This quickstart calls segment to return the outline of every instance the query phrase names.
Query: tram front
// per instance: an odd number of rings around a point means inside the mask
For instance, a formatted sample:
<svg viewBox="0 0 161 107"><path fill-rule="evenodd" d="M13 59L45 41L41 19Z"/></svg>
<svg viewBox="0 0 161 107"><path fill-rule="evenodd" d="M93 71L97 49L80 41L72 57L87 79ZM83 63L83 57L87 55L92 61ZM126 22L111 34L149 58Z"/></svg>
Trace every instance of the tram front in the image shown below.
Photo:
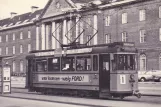
<svg viewBox="0 0 161 107"><path fill-rule="evenodd" d="M112 96L120 97L123 98L127 96L131 96L134 95L138 97L139 99L141 96L140 92L139 94L138 85L138 78L137 61L137 55L136 53L122 52L118 52L114 54L113 53L111 59L112 65L110 75L110 92Z"/></svg>

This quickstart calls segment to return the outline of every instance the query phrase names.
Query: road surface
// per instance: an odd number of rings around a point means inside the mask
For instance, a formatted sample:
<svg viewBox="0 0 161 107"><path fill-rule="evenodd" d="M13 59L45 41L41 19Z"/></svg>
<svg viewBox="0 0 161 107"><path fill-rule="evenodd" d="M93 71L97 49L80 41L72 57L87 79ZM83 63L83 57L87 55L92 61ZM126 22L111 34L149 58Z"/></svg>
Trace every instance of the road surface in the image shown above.
<svg viewBox="0 0 161 107"><path fill-rule="evenodd" d="M59 103L50 102L40 101L30 100L22 99L8 98L4 97L0 97L0 107L89 107L91 106L76 105L69 104Z"/></svg>
<svg viewBox="0 0 161 107"><path fill-rule="evenodd" d="M31 94L17 93L14 93L10 94L5 94L0 96L0 104L12 104L10 105L12 106L8 105L9 106L5 105L4 107L39 107L49 107L53 104L54 106L52 107L68 107L69 104L69 107L161 107L161 97L148 96L144 96L140 99L139 99L134 96L125 98L124 100L115 99L113 100L103 99L85 98L70 97L60 96L53 96L43 95ZM42 106L37 105L33 105L35 104L39 104L40 101L40 105L42 104ZM30 106L25 106L29 104L30 104L32 105ZM43 105L44 103L46 105L44 106ZM3 107L3 106L0 105L0 107ZM31 103L30 102L31 99ZM24 100L25 99L27 100ZM1 103L2 102L4 103ZM15 104L17 105L14 105ZM48 104L50 105L47 105Z"/></svg>

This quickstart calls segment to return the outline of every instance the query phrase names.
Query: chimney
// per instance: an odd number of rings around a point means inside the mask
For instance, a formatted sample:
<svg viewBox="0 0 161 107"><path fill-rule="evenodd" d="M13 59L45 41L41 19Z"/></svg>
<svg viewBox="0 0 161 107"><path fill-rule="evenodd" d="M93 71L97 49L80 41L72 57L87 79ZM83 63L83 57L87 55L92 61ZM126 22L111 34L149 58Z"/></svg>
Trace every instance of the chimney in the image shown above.
<svg viewBox="0 0 161 107"><path fill-rule="evenodd" d="M11 12L11 18L12 18L18 14L14 12Z"/></svg>
<svg viewBox="0 0 161 107"><path fill-rule="evenodd" d="M38 11L38 7L34 6L31 6L31 12L34 13L37 9Z"/></svg>

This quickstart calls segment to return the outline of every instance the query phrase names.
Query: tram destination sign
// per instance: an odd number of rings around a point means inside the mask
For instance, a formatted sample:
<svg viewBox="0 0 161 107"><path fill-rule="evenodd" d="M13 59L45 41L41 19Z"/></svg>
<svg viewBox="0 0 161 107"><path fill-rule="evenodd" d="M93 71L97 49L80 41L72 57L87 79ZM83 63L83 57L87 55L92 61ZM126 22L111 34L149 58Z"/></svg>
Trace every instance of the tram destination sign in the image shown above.
<svg viewBox="0 0 161 107"><path fill-rule="evenodd" d="M52 51L46 52L42 52L34 53L36 57L37 56L48 56L53 55L60 54L64 55L62 54L73 54L86 53L92 52L92 48L84 48L80 49L75 49L67 50L63 50L59 52Z"/></svg>
<svg viewBox="0 0 161 107"><path fill-rule="evenodd" d="M61 82L76 83L80 83L89 82L89 75L74 74L63 75L57 74L52 75L38 74L38 81L41 82Z"/></svg>
<svg viewBox="0 0 161 107"><path fill-rule="evenodd" d="M123 43L124 46L128 46L132 47L135 46L134 43Z"/></svg>

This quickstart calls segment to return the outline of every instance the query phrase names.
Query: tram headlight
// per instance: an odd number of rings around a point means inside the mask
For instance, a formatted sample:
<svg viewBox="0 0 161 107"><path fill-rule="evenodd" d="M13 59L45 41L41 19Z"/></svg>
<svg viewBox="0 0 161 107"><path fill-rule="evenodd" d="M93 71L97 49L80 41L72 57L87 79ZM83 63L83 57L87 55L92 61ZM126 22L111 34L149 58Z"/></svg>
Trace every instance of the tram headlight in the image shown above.
<svg viewBox="0 0 161 107"><path fill-rule="evenodd" d="M134 80L134 75L132 73L130 76L131 81L132 80Z"/></svg>
<svg viewBox="0 0 161 107"><path fill-rule="evenodd" d="M132 73L130 76L130 80L129 81L130 83L134 83L135 81L135 77Z"/></svg>

